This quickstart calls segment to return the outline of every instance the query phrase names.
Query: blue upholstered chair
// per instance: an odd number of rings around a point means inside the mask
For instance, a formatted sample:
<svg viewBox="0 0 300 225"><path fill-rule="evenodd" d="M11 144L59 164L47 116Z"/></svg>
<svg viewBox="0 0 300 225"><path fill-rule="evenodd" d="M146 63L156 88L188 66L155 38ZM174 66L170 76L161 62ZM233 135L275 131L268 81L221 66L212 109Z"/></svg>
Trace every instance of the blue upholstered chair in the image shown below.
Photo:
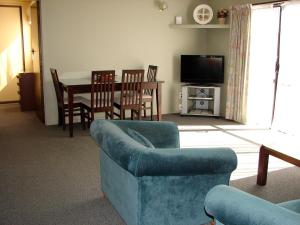
<svg viewBox="0 0 300 225"><path fill-rule="evenodd" d="M237 166L236 154L229 148L184 149L180 148L178 127L173 123L169 122L135 121L115 121L95 120L91 126L91 134L100 147L100 166L102 190L111 203L128 225L200 225L211 221L204 211L204 200L207 193L213 186L220 184L228 184L231 173Z"/></svg>
<svg viewBox="0 0 300 225"><path fill-rule="evenodd" d="M222 185L218 185L208 192L205 201L205 208L208 214L212 215L216 220L226 225L300 225L300 199L298 200L290 201L278 204L275 204L241 191L235 188Z"/></svg>

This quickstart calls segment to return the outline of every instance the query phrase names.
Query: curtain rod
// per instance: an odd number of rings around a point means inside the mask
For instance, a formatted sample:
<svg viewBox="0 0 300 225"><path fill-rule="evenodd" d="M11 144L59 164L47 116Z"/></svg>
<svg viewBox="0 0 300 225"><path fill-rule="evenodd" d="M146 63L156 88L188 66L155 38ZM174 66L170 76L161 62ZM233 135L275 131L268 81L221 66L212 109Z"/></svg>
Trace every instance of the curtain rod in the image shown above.
<svg viewBox="0 0 300 225"><path fill-rule="evenodd" d="M269 1L265 2L257 3L252 4L253 6L258 5L273 4L280 3L284 3L290 1L288 0L282 0L278 1L279 0L275 1Z"/></svg>

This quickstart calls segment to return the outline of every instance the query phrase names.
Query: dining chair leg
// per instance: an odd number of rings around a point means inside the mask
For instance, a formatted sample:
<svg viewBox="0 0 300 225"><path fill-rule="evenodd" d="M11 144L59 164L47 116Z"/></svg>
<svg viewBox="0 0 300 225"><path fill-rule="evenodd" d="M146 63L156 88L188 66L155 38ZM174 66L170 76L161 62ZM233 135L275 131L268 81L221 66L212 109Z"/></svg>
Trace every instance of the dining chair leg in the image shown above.
<svg viewBox="0 0 300 225"><path fill-rule="evenodd" d="M91 114L89 118L90 118L90 122L94 121L94 111L91 111Z"/></svg>
<svg viewBox="0 0 300 225"><path fill-rule="evenodd" d="M120 109L120 120L121 120L125 119L123 118L125 113L124 114L124 110L122 109Z"/></svg>
<svg viewBox="0 0 300 225"><path fill-rule="evenodd" d="M94 117L94 113L92 112L90 112L88 116L88 128L90 128L91 122L92 122Z"/></svg>
<svg viewBox="0 0 300 225"><path fill-rule="evenodd" d="M84 113L85 113L84 108L80 107L80 116L82 127L85 131L86 128L85 124L85 120Z"/></svg>
<svg viewBox="0 0 300 225"><path fill-rule="evenodd" d="M64 131L66 128L65 118L66 116L64 110L62 110L62 126Z"/></svg>
<svg viewBox="0 0 300 225"><path fill-rule="evenodd" d="M63 122L62 115L62 109L60 108L58 108L58 125L61 126Z"/></svg>
<svg viewBox="0 0 300 225"><path fill-rule="evenodd" d="M110 113L110 117L113 121L114 117L114 113L113 108Z"/></svg>
<svg viewBox="0 0 300 225"><path fill-rule="evenodd" d="M131 110L131 120L134 120L134 112L135 111Z"/></svg>
<svg viewBox="0 0 300 225"><path fill-rule="evenodd" d="M151 121L155 120L154 119L153 116L153 101L151 101L151 110L150 108L151 112Z"/></svg>
<svg viewBox="0 0 300 225"><path fill-rule="evenodd" d="M144 113L144 117L146 117L146 109L147 105L145 101L143 104L144 111L143 109Z"/></svg>
<svg viewBox="0 0 300 225"><path fill-rule="evenodd" d="M123 109L122 116L122 120L124 120L126 115L126 111L127 110Z"/></svg>

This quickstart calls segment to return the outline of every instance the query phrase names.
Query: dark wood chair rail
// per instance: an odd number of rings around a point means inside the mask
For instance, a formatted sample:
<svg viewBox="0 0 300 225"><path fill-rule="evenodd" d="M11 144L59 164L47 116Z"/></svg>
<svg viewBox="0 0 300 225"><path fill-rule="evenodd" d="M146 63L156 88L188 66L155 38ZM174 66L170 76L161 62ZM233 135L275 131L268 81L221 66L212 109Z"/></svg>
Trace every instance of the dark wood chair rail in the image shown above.
<svg viewBox="0 0 300 225"><path fill-rule="evenodd" d="M73 116L80 116L82 125L85 130L84 113L84 109L82 108L82 104L77 102L75 104L73 101L73 96L72 99L72 104L66 104L64 101L64 94L63 87L60 81L59 80L58 74L56 69L50 68L50 70L55 90L57 102L58 114L58 126L62 125L64 131L66 127L65 118L68 117L73 123Z"/></svg>
<svg viewBox="0 0 300 225"><path fill-rule="evenodd" d="M151 120L153 120L153 100L154 98L153 93L153 89L145 89L143 95L142 105L142 109L144 112L144 117L146 117L147 111L147 109L150 109ZM158 71L158 67L153 65L149 65L147 75L147 81L150 82L156 81L157 71ZM150 106L147 106L147 103L150 103ZM149 97L144 97L146 96L151 96Z"/></svg>
<svg viewBox="0 0 300 225"><path fill-rule="evenodd" d="M122 85L121 92L119 98L114 102L114 106L119 110L119 114L115 112L115 115L119 117L121 119L125 119L125 111L129 109L131 110L131 117L133 120L133 113L137 114L139 120L141 119L142 93L142 83L144 79L144 70L123 70L122 75Z"/></svg>
<svg viewBox="0 0 300 225"><path fill-rule="evenodd" d="M94 114L98 112L105 112L105 117L107 120L109 116L112 120L113 118L113 102L114 98L115 76L115 71L113 70L108 70L106 71L92 71L91 84L91 97L90 101L85 102L84 100L83 104L84 108L88 111L88 123L90 126L90 122L94 120Z"/></svg>

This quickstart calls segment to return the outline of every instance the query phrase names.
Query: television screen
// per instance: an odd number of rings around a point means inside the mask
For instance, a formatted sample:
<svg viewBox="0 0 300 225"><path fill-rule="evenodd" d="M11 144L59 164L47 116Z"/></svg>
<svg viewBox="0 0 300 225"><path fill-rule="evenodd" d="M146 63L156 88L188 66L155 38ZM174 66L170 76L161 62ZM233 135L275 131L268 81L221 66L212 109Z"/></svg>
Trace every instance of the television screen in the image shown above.
<svg viewBox="0 0 300 225"><path fill-rule="evenodd" d="M224 56L210 55L181 55L181 82L195 83L199 84L220 83L224 83Z"/></svg>

